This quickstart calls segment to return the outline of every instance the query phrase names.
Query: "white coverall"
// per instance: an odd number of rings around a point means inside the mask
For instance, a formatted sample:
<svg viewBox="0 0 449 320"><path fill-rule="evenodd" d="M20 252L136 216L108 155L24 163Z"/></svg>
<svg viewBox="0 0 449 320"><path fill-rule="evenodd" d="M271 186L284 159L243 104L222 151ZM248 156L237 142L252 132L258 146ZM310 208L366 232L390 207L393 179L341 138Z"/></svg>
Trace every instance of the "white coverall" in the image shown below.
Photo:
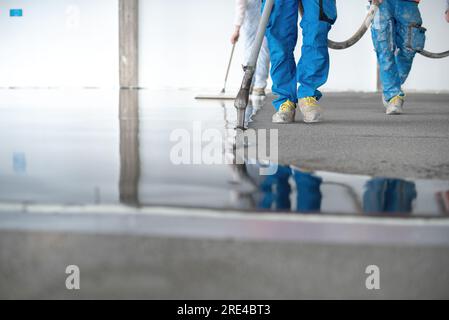
<svg viewBox="0 0 449 320"><path fill-rule="evenodd" d="M236 7L235 26L241 26L241 31L244 41L244 65L247 65L255 39L260 19L262 0L236 0ZM269 51L266 38L265 37L259 56L256 68L253 85L254 88L266 88L269 74L270 62Z"/></svg>

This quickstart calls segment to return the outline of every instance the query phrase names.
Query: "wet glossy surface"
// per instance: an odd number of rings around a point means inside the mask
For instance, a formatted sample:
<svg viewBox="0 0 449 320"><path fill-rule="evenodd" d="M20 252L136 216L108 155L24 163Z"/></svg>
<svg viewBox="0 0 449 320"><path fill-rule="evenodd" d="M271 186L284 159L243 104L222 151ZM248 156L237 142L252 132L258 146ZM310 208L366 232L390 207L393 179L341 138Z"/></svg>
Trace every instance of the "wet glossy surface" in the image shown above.
<svg viewBox="0 0 449 320"><path fill-rule="evenodd" d="M47 90L0 90L0 203L68 204L124 204L132 206L160 205L228 209L314 213L323 213L442 217L447 215L449 208L449 181L421 180L416 181L376 177L345 175L326 172L306 173L297 168L279 167L275 175L261 177L259 164L219 164L213 165L197 164L175 165L170 157L175 141L170 140L174 130L185 130L189 135L192 148L208 145L202 138L205 129L215 129L224 137L219 146L224 159L233 156L234 127L235 115L232 101L197 101L193 99L197 91L125 91L79 90L69 91ZM261 106L259 101L248 112L248 117Z"/></svg>

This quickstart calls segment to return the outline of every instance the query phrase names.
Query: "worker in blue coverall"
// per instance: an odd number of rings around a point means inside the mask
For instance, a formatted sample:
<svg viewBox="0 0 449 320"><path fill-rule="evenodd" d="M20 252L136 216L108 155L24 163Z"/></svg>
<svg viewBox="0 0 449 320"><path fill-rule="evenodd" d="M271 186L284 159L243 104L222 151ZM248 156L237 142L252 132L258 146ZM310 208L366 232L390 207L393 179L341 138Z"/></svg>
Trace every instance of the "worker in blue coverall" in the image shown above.
<svg viewBox="0 0 449 320"><path fill-rule="evenodd" d="M258 203L258 208L267 209L285 210L287 211L292 210L301 213L315 213L320 212L321 208L322 196L321 189L322 179L311 173L298 171L287 166L279 166L275 175L266 176L264 180L260 182L259 188L263 196ZM296 207L292 209L291 198L292 189L289 181L292 177L296 187Z"/></svg>
<svg viewBox="0 0 449 320"><path fill-rule="evenodd" d="M301 0L275 0L266 34L272 62L271 73L273 84L272 92L277 96L273 103L276 112L272 119L274 123L289 123L294 122L297 102L303 115L304 121L308 123L319 122L321 118L321 109L318 102L322 95L318 89L327 81L329 69L328 34L337 17L336 0L302 0L303 14L301 25L303 35L302 56L297 66L294 55L298 34L298 11Z"/></svg>
<svg viewBox="0 0 449 320"><path fill-rule="evenodd" d="M412 182L400 179L378 178L374 178L366 183L366 191L363 197L363 208L365 213L412 213L413 209L413 202L417 197L416 185Z"/></svg>
<svg viewBox="0 0 449 320"><path fill-rule="evenodd" d="M425 29L421 27L422 23L422 19L418 5L421 0L379 0L380 4L372 25L372 36L377 55L378 62L380 67L380 77L383 88L383 103L386 109L386 114L391 115L399 114L403 113L403 108L405 97L402 87L410 72L416 52L424 49L425 41Z"/></svg>

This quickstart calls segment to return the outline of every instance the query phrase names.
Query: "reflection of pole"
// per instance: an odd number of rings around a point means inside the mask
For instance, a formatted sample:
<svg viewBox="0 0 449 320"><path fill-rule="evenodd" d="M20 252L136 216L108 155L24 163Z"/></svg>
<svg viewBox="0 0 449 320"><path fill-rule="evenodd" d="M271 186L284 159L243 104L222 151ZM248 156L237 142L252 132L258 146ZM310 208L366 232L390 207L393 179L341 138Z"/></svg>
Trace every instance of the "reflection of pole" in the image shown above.
<svg viewBox="0 0 449 320"><path fill-rule="evenodd" d="M119 120L120 122L120 180L119 184L120 198L120 202L130 205L139 205L138 190L140 175L139 133L139 113L138 90L120 90Z"/></svg>
<svg viewBox="0 0 449 320"><path fill-rule="evenodd" d="M256 209L256 203L252 196L257 190L257 186L252 181L247 172L246 165L243 161L238 162L237 155L237 151L235 143L236 139L236 132L229 117L225 103L220 102L224 112L225 132L225 143L224 147L225 159L230 162L233 161L230 165L232 172L233 179L232 183L241 187L231 188L231 197L237 208L242 209ZM249 186L246 189L242 186Z"/></svg>

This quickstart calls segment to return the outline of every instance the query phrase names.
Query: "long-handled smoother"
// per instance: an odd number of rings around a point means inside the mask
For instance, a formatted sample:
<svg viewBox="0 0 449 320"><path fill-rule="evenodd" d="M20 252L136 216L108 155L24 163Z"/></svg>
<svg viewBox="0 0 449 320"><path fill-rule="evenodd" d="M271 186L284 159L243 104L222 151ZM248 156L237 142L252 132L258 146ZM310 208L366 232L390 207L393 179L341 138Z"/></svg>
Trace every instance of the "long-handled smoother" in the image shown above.
<svg viewBox="0 0 449 320"><path fill-rule="evenodd" d="M223 95L226 91L226 88L229 75L232 62L234 54L235 48L235 42L232 47L231 53L229 61L227 68L226 74L224 82L223 89L222 88L221 92Z"/></svg>
<svg viewBox="0 0 449 320"><path fill-rule="evenodd" d="M247 66L244 67L245 72L241 86L235 101L234 105L237 110L237 129L245 129L245 122L244 124L245 116L245 111L247 107L249 99L250 91L251 86L257 63L258 58L262 45L274 2L274 0L266 0L264 8L259 25L256 37L249 60Z"/></svg>
<svg viewBox="0 0 449 320"><path fill-rule="evenodd" d="M235 43L232 47L232 48L229 60L227 67L226 74L223 87L219 94L211 94L199 95L194 98L200 100L204 99L208 100L223 99L232 99L233 101L234 97L232 96L227 96L225 95L226 91L227 83L230 72L231 67L235 49Z"/></svg>

